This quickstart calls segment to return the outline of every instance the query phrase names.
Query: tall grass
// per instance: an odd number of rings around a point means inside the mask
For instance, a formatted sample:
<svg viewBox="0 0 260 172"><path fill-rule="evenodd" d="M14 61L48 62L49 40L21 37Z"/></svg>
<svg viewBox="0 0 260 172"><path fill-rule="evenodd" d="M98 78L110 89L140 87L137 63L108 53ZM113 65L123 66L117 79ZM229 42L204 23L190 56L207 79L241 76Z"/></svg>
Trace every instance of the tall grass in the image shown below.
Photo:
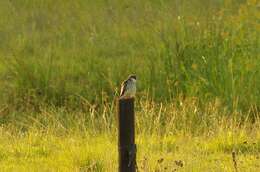
<svg viewBox="0 0 260 172"><path fill-rule="evenodd" d="M38 109L43 104L53 105L76 109L82 108L83 99L92 104L111 103L118 94L120 82L131 73L136 73L138 77L138 98L148 94L150 98L158 102L167 102L178 101L179 97L196 97L201 104L213 102L218 99L232 111L247 111L252 108L259 110L260 98L259 86L260 82L260 68L258 27L257 18L257 2L252 0L242 1L159 1L140 1L136 2L124 1L80 1L67 2L61 1L37 1L29 0L23 3L16 1L7 1L1 2L0 38L0 46L1 94L1 103L11 109Z"/></svg>

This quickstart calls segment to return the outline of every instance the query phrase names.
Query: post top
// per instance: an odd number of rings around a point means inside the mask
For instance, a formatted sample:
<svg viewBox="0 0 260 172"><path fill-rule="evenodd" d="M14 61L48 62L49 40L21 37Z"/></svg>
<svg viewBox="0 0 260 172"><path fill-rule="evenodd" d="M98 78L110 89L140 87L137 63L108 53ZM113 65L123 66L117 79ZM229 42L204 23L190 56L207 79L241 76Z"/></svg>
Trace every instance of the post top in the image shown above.
<svg viewBox="0 0 260 172"><path fill-rule="evenodd" d="M134 98L123 98L125 99L121 98L118 98L118 101L124 103L122 102L126 103L128 102L132 102L136 99Z"/></svg>

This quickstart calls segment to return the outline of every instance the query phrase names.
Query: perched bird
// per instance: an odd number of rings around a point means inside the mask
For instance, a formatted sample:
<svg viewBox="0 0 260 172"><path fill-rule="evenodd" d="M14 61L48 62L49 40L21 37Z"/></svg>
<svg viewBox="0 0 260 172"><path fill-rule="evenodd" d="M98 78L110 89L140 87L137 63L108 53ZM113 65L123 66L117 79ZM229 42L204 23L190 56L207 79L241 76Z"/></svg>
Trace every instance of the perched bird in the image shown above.
<svg viewBox="0 0 260 172"><path fill-rule="evenodd" d="M136 75L130 75L127 80L124 81L121 85L120 99L124 99L131 98L135 97L136 89Z"/></svg>

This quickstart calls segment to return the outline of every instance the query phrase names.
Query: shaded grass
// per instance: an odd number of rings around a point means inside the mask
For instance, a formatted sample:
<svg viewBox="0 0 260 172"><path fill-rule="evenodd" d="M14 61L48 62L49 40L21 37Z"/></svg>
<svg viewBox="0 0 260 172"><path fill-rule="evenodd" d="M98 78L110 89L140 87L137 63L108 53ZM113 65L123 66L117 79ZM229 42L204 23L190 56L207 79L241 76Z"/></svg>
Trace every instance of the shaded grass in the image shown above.
<svg viewBox="0 0 260 172"><path fill-rule="evenodd" d="M136 73L138 77L138 93L142 96L147 94L155 101L171 101L176 99L180 96L198 98L201 103L209 102L217 98L232 111L241 110L245 112L252 108L259 110L259 61L258 45L257 2L250 0L232 2L212 1L208 2L200 1L141 1L135 2L114 0L110 1L87 2L80 0L70 2L50 1L36 3L30 0L23 4L16 1L1 2L1 13L3 13L0 23L1 28L0 33L1 40L0 55L1 85L0 90L4 93L0 100L11 109L30 109L37 110L41 104L60 106L75 109L81 108L82 100L76 96L80 95L93 104L99 104L105 101L112 103L114 95L118 95L120 83L130 73ZM250 118L254 118L254 114L250 114Z"/></svg>

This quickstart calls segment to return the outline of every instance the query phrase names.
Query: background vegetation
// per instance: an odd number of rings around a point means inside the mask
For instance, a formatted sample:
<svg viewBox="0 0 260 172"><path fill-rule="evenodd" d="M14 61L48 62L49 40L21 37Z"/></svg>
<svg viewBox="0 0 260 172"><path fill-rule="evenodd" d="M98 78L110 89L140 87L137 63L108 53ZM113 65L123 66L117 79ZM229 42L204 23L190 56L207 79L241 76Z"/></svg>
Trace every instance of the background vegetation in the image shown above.
<svg viewBox="0 0 260 172"><path fill-rule="evenodd" d="M0 2L0 126L0 163L1 171L75 171L115 171L117 164L116 139L116 100L120 87L120 82L133 72L138 76L138 92L136 100L138 161L141 171L168 171L172 170L193 171L234 171L231 151L238 153L238 167L242 171L259 171L260 135L259 109L260 101L259 10L260 4L255 0L227 0L223 1L211 0L137 1L103 0L91 1L78 0L74 1L30 0L23 1L11 0Z"/></svg>

